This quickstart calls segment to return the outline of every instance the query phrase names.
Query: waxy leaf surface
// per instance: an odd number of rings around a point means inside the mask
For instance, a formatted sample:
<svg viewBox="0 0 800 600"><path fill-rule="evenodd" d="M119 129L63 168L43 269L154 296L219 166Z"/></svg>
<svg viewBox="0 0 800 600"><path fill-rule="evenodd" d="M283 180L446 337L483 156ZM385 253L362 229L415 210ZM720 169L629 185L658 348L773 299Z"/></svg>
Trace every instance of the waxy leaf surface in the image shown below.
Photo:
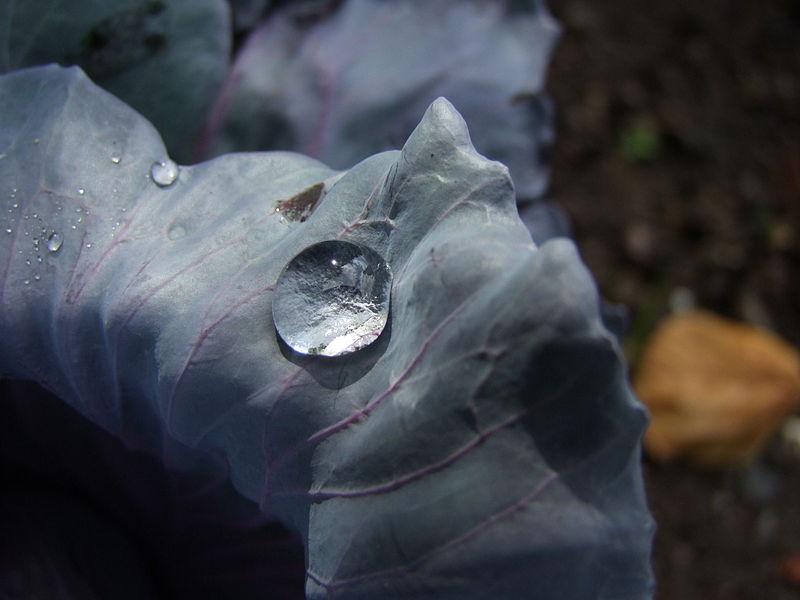
<svg viewBox="0 0 800 600"><path fill-rule="evenodd" d="M650 592L649 547L652 525L644 501L637 448L647 417L630 392L616 342L599 321L597 293L571 242L557 239L537 248L516 213L514 189L506 167L476 153L461 115L444 99L435 100L401 150L376 155L340 173L313 159L290 153L231 154L181 170L174 184L159 188L150 178L150 165L167 157L155 128L127 106L92 84L80 70L48 67L20 71L0 78L0 192L3 203L0 258L0 371L37 382L130 447L146 452L171 468L216 478L221 464L238 492L300 533L307 548L307 598L647 598ZM394 275L389 322L377 342L353 354L333 359L299 355L280 342L271 319L272 291L286 262L313 243L337 239L370 247L388 261ZM63 236L57 251L47 247L53 232Z"/></svg>

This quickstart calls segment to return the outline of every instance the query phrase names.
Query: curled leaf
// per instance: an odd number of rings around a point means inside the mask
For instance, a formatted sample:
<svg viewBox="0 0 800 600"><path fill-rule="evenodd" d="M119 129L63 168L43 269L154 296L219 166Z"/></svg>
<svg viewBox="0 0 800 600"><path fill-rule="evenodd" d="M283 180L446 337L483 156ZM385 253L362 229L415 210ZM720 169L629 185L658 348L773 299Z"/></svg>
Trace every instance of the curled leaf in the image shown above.
<svg viewBox="0 0 800 600"><path fill-rule="evenodd" d="M644 502L637 447L647 417L630 392L616 343L600 322L595 288L570 241L554 240L537 249L516 213L514 189L506 167L476 153L463 120L446 99L435 100L401 150L374 155L344 172L335 172L313 159L290 153L233 154L180 170L174 184L161 188L149 178L152 164L167 157L156 130L124 104L92 85L79 70L50 67L17 72L0 78L0 180L6 204L4 232L0 232L0 370L37 381L129 446L156 456L163 464L202 476L225 466L236 490L301 533L306 546L308 598L519 598L647 598L653 585L648 562L652 523ZM284 265L304 248L324 240L346 240L372 249L388 262L394 275L389 322L378 340L358 352L334 358L298 355L280 342L270 317L274 287ZM284 219L276 208L321 184L322 190L305 219ZM131 159L118 164L110 160L116 143L125 146ZM64 238L57 252L47 251L46 240L56 231Z"/></svg>

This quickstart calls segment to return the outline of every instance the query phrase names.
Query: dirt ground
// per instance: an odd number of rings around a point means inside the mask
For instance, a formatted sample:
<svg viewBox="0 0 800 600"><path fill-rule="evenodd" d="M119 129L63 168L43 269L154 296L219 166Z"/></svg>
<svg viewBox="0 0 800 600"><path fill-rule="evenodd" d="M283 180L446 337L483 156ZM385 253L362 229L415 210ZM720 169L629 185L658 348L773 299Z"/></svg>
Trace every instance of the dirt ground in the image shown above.
<svg viewBox="0 0 800 600"><path fill-rule="evenodd" d="M565 27L552 64L548 86L559 111L551 194L570 214L581 251L606 298L631 308L631 327L626 349L635 369L637 354L658 320L667 313L675 293L690 294L698 306L771 329L795 345L800 345L800 4L795 0L767 0L755 4L738 0L680 0L643 3L632 0L550 0L551 9ZM659 600L800 598L800 585L792 585L780 568L784 559L800 551L800 455L777 439L761 459L745 470L703 471L683 465L644 464L650 502L658 524L654 560Z"/></svg>

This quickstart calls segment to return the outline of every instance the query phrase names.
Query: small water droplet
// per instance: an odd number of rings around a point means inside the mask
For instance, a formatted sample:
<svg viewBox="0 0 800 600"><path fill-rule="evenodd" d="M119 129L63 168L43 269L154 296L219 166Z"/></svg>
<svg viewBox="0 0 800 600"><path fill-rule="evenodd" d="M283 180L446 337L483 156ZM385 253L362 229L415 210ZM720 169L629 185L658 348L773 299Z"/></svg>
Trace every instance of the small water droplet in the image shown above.
<svg viewBox="0 0 800 600"><path fill-rule="evenodd" d="M167 187L173 184L177 179L179 175L179 168L177 164L169 158L163 161L155 161L151 167L150 174L153 181L160 187Z"/></svg>
<svg viewBox="0 0 800 600"><path fill-rule="evenodd" d="M23 281L24 285L30 285L30 280L28 279L26 279Z"/></svg>
<svg viewBox="0 0 800 600"><path fill-rule="evenodd" d="M111 158L112 163L116 164L120 164L121 160L121 157L117 155L113 155Z"/></svg>
<svg viewBox="0 0 800 600"><path fill-rule="evenodd" d="M11 234L13 231L13 229L9 227L8 227L4 229L7 234Z"/></svg>
<svg viewBox="0 0 800 600"><path fill-rule="evenodd" d="M169 229L167 233L167 237L171 240L177 240L183 238L186 234L186 229L182 225L178 224L173 224Z"/></svg>
<svg viewBox="0 0 800 600"><path fill-rule="evenodd" d="M61 248L63 243L63 239L61 235L57 232L53 232L49 237L47 242L47 246L48 250L52 253L57 253Z"/></svg>
<svg viewBox="0 0 800 600"><path fill-rule="evenodd" d="M34 274L33 278L35 281L39 281L41 278L39 274L37 273L38 274Z"/></svg>
<svg viewBox="0 0 800 600"><path fill-rule="evenodd" d="M339 356L359 350L375 341L387 324L392 276L389 266L376 252L363 246L341 241L325 241L308 247L289 262L278 279L273 300L273 317L276 328L282 339L294 350L303 354L330 356Z"/></svg>
<svg viewBox="0 0 800 600"><path fill-rule="evenodd" d="M81 194L81 196L85 194L85 189L83 188L79 188L77 191L80 196Z"/></svg>
<svg viewBox="0 0 800 600"><path fill-rule="evenodd" d="M87 249L91 249L93 245L92 243L86 243L85 246Z"/></svg>
<svg viewBox="0 0 800 600"><path fill-rule="evenodd" d="M38 138L34 138L33 142L34 144L38 144L40 143L40 139Z"/></svg>

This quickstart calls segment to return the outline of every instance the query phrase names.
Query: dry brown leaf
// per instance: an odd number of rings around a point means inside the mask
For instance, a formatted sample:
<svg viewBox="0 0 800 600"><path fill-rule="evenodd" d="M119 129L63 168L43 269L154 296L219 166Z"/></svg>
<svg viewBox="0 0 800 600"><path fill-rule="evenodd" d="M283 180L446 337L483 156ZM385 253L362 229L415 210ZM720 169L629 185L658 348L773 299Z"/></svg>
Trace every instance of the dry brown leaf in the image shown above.
<svg viewBox="0 0 800 600"><path fill-rule="evenodd" d="M734 322L700 310L692 310L667 318L656 331L645 349L634 383L638 395L651 411L652 421L645 435L645 448L651 457L663 461L681 458L703 465L727 465L744 463L756 455L770 436L795 409L800 398L800 357L794 349L774 335L750 325Z"/></svg>

